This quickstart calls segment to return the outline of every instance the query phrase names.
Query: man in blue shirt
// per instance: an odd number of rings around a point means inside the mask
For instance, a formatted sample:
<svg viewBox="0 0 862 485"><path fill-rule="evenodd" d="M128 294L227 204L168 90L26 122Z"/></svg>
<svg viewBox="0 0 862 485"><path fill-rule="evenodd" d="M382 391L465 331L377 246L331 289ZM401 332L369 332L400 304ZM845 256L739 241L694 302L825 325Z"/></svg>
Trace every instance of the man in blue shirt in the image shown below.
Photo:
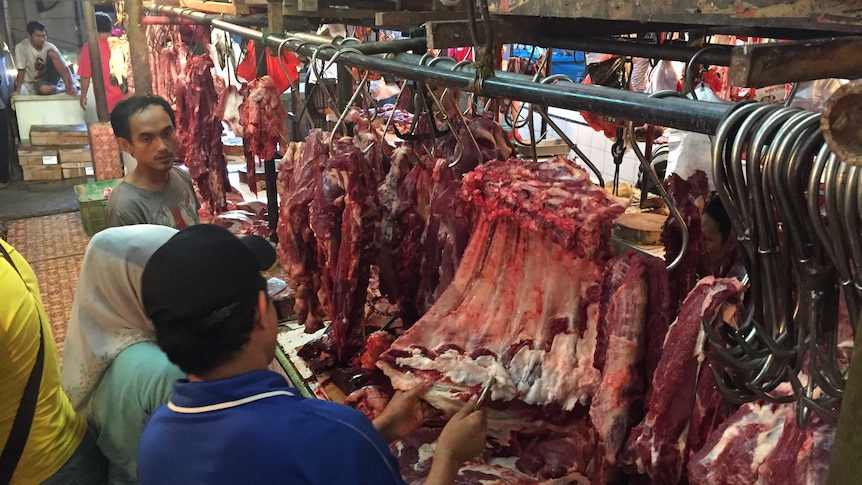
<svg viewBox="0 0 862 485"><path fill-rule="evenodd" d="M171 401L153 414L142 435L138 453L138 471L141 484L205 484L274 483L309 484L404 484L386 441L401 438L423 422L419 398L427 389L427 385L396 395L383 414L372 423L362 414L343 405L296 396L282 376L266 369L274 357L278 325L275 310L266 293L266 283L259 272L274 262L274 252L267 242L253 237L238 239L221 226L199 225L183 229L153 254L142 274L142 292L145 309L155 325L158 345L189 377L175 383ZM485 446L486 424L484 411L471 412L475 396L448 423L440 437L427 484L452 483L463 462L479 454Z"/></svg>

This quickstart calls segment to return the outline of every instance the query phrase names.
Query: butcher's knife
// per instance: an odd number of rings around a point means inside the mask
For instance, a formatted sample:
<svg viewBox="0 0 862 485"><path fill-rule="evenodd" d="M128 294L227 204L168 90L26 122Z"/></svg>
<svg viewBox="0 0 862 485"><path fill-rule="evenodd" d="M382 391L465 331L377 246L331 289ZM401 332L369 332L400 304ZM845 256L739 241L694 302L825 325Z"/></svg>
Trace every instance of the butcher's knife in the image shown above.
<svg viewBox="0 0 862 485"><path fill-rule="evenodd" d="M494 376L488 378L488 380L484 386L475 405L474 404L473 413L479 409L486 398L491 387L494 381Z"/></svg>

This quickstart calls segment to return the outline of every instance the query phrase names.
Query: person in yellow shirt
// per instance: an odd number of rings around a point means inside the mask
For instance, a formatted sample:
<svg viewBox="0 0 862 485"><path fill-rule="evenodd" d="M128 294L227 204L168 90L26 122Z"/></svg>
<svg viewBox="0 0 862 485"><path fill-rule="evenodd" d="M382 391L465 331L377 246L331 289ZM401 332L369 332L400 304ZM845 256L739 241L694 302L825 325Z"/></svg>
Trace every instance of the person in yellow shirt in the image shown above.
<svg viewBox="0 0 862 485"><path fill-rule="evenodd" d="M0 471L0 482L15 485L45 484L50 485L97 485L106 483L107 465L87 427L84 417L76 414L61 386L58 351L43 306L36 277L31 267L15 249L0 238L0 357Z"/></svg>

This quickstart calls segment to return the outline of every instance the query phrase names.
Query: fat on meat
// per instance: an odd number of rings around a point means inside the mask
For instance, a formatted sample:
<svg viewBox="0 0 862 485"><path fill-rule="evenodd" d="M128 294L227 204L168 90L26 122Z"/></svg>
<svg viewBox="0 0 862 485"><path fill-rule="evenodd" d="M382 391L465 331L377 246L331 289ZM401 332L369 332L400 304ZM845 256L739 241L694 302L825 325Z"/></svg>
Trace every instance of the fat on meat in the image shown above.
<svg viewBox="0 0 862 485"><path fill-rule="evenodd" d="M706 371L704 348L706 338L702 326L701 317L710 321L720 313L725 322L735 323L741 312L740 298L745 288L737 279L719 279L709 276L700 280L686 298L675 321L669 328L663 347L663 353L651 384L652 390L646 404L647 414L641 423L632 431L627 444L626 460L636 465L639 472L647 474L654 484L677 484L682 476L688 455L689 428L696 410L699 379Z"/></svg>
<svg viewBox="0 0 862 485"><path fill-rule="evenodd" d="M601 276L600 264L586 256L604 257L609 249L610 221L625 210L626 201L613 198L590 182L586 172L571 162L560 158L534 165L517 159L490 162L464 177L463 198L480 208L481 216L453 280L431 309L384 354L378 364L398 389L407 389L423 378L437 382L426 398L433 406L452 412L470 394L478 391L489 378L493 378L490 397L495 401L519 400L536 405L555 403L570 411L577 403L586 404L599 384L600 374L593 366L597 320L582 323L579 303L589 285ZM608 232L604 235L589 234L590 230Z"/></svg>

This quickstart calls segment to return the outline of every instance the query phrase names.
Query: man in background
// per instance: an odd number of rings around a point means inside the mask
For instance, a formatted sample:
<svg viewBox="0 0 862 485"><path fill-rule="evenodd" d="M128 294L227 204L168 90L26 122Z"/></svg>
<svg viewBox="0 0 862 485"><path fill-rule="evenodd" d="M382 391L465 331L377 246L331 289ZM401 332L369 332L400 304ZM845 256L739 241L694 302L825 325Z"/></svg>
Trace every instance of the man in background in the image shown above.
<svg viewBox="0 0 862 485"><path fill-rule="evenodd" d="M64 90L69 95L77 95L77 91L69 70L57 47L46 40L47 36L47 27L40 21L30 21L27 25L28 38L16 45L15 50L15 60L18 71L15 88L11 95L13 97L21 93L22 88L29 94L52 95Z"/></svg>
<svg viewBox="0 0 862 485"><path fill-rule="evenodd" d="M119 85L112 78L110 68L111 51L108 39L112 34L113 22L110 16L103 12L95 12L96 24L99 39L98 46L107 101L108 111L112 111L118 102L123 99L124 94ZM87 98L92 76L92 70L89 47L88 43L83 46L79 60L78 72L81 84L80 103L82 109L86 109Z"/></svg>
<svg viewBox="0 0 862 485"><path fill-rule="evenodd" d="M175 127L175 115L167 101L160 97L151 95L135 95L120 101L111 112L110 120L121 151L131 154L137 161L137 165L112 191L107 204L108 225L112 227L136 224L157 224L181 229L199 223L198 212L200 206L196 197L192 180L188 172L174 166L178 142Z"/></svg>

